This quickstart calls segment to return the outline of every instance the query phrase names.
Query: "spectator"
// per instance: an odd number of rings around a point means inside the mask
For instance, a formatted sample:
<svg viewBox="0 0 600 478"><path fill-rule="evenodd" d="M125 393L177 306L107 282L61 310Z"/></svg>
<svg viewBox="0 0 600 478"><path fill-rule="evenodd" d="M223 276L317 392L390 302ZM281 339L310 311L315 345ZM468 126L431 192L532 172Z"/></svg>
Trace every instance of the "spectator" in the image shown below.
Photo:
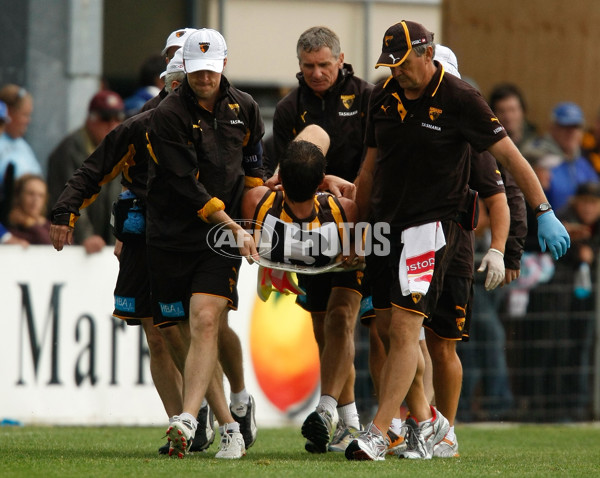
<svg viewBox="0 0 600 478"><path fill-rule="evenodd" d="M9 231L15 236L35 245L51 244L49 232L50 230L50 222L46 216L47 201L48 197L46 184L44 180L41 176L30 174L25 174L18 179L15 184L13 206L9 214Z"/></svg>
<svg viewBox="0 0 600 478"><path fill-rule="evenodd" d="M591 402L591 389L590 382L592 366L593 345L595 334L595 297L593 284L597 283L595 274L598 255L600 251L600 183L585 183L578 186L576 193L565 207L557 212L557 217L562 220L573 241L571 251L566 255L565 260L556 264L556 277L560 284L573 284L570 288L561 287L564 303L564 310L569 312L569 321L559 321L563 326L555 339L568 339L570 344L557 350L556 366L564 368L559 383L559 391L563 397L563 403L566 407L566 414L575 419L591 419L589 407Z"/></svg>
<svg viewBox="0 0 600 478"><path fill-rule="evenodd" d="M0 100L7 105L10 121L5 123L4 133L0 137L0 190L3 186L7 191L7 197L11 196L9 192L10 187L9 180L4 178L8 166L12 163L14 170L12 178L16 179L26 173L42 174L41 167L33 151L24 138L28 128L33 110L33 99L31 94L24 88L14 84L9 84L0 89Z"/></svg>
<svg viewBox="0 0 600 478"><path fill-rule="evenodd" d="M600 111L598 111L593 123L589 129L583 134L582 147L583 155L590 161L596 172L600 172Z"/></svg>
<svg viewBox="0 0 600 478"><path fill-rule="evenodd" d="M0 245L6 244L7 245L12 245L17 244L27 248L28 244L27 242L19 238L14 236L1 222L0 224Z"/></svg>
<svg viewBox="0 0 600 478"><path fill-rule="evenodd" d="M497 116L500 122L505 128L509 136L518 148L537 137L537 133L535 125L528 121L526 117L527 110L525 100L521 92L516 85L508 83L504 83L495 86L490 95L490 106L492 110Z"/></svg>
<svg viewBox="0 0 600 478"><path fill-rule="evenodd" d="M556 211L564 206L575 192L579 184L592 181L597 182L599 177L589 162L582 156L581 145L583 134L584 116L582 110L577 104L570 102L561 102L556 105L552 112L552 122L548 134L541 138L529 142L522 147L526 153L534 150L538 154L551 154L561 157L561 163L551 170L550 184L545 191L551 205Z"/></svg>
<svg viewBox="0 0 600 478"><path fill-rule="evenodd" d="M125 110L125 115L129 117L139 113L146 102L158 95L164 86L164 82L161 74L164 69L164 60L161 55L156 54L147 57L140 67L139 76L139 83L140 87L130 96L124 100Z"/></svg>
<svg viewBox="0 0 600 478"><path fill-rule="evenodd" d="M50 204L54 205L68 180L113 128L122 122L124 118L124 105L120 95L107 89L96 94L90 102L88 116L83 126L63 139L50 155L48 161L48 184ZM74 232L74 243L83 245L88 253L99 252L106 244L114 244L114 239L110 225L110 218L112 203L120 192L121 188L117 181L113 181L104 188L97 199L82 211L77 227Z"/></svg>

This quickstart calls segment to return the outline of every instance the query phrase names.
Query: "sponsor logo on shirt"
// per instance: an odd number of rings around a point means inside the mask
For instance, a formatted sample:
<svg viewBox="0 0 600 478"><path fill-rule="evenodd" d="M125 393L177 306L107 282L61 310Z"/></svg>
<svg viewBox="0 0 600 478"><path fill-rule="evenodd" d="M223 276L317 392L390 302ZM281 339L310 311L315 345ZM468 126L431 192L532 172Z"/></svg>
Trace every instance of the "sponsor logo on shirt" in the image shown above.
<svg viewBox="0 0 600 478"><path fill-rule="evenodd" d="M429 112L429 118L433 121L437 120L442 113L442 110L434 107L430 107Z"/></svg>
<svg viewBox="0 0 600 478"><path fill-rule="evenodd" d="M230 120L230 123L233 125L238 124L242 124L242 125L244 124L242 120L236 119L234 120Z"/></svg>
<svg viewBox="0 0 600 478"><path fill-rule="evenodd" d="M354 93L353 95L342 95L340 96L342 103L347 110L349 110L351 107L355 98L355 97Z"/></svg>
<svg viewBox="0 0 600 478"><path fill-rule="evenodd" d="M441 127L437 126L422 122L421 126L425 128L426 128L433 130L442 132L441 131Z"/></svg>
<svg viewBox="0 0 600 478"><path fill-rule="evenodd" d="M353 110L355 111L342 111L338 112L338 115L342 117L345 117L354 116L358 114L358 110Z"/></svg>
<svg viewBox="0 0 600 478"><path fill-rule="evenodd" d="M501 126L498 127L493 130L493 134L496 134L504 130L505 129Z"/></svg>

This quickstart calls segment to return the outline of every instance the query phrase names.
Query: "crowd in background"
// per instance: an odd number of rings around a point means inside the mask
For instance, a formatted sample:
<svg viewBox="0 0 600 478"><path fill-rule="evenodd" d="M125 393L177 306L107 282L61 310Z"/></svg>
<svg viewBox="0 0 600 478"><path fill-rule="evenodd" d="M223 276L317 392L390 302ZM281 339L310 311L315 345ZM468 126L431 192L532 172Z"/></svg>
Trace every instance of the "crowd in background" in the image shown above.
<svg viewBox="0 0 600 478"><path fill-rule="evenodd" d="M572 246L564 260L555 262L548 253L541 253L537 240L535 215L529 210L529 231L521 264L521 276L510 286L483 294L483 283L477 280L471 341L458 347L465 371L459 414L461 420L512 418L518 406L544 406L541 397L561 396L563 415L578 419L590 418L591 397L590 374L593 352L594 326L594 291L596 263L600 245L600 115L586 120L579 105L566 101L552 106L548 112L552 121L547 131L541 131L528 121L525 98L514 84L498 84L487 97L489 104L516 145L533 167L553 208L571 236ZM35 100L25 86L10 84L0 87L0 244L50 244L48 211L73 173L112 129L129 116L136 114L144 103L159 92L163 85L158 77L164 66L160 55L144 63L140 76L140 88L126 100L111 90L101 90L91 98L85 123L65 137L45 161L48 173L44 178L40 161L25 139ZM93 254L114 241L109 221L112 204L121 188L115 180L89 208L84 209L73 241ZM486 251L489 246L489 232L483 212L477 232L477 250ZM510 369L518 370L519 363L537 369L534 375L511 376ZM526 341L546 339L543 349L533 354ZM573 320L556 319L557 310L562 313ZM557 378L557 367L565 371ZM502 317L515 319L508 324ZM509 357L506 348L515 351Z"/></svg>

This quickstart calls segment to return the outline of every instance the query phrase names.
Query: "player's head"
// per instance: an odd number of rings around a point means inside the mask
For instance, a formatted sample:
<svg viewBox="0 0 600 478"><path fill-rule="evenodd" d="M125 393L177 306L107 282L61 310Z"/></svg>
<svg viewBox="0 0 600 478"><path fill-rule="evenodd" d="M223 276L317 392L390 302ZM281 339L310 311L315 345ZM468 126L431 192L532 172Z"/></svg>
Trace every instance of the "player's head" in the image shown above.
<svg viewBox="0 0 600 478"><path fill-rule="evenodd" d="M299 136L290 143L284 155L280 161L279 174L282 185L288 199L295 202L307 201L313 197L324 178L326 165L325 154L329 144L329 139L327 135L325 144L319 130L315 135L313 129L312 133ZM317 127L326 134L321 128Z"/></svg>

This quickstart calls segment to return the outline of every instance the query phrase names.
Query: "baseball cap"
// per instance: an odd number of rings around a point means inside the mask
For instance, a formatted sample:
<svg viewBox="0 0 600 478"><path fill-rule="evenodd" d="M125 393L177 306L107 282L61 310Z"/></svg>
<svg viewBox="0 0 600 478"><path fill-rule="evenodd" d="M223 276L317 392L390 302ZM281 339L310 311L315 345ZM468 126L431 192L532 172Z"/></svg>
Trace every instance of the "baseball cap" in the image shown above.
<svg viewBox="0 0 600 478"><path fill-rule="evenodd" d="M2 101L0 101L0 121L3 121L4 123L8 123L11 121L10 117L8 113L8 108L6 104Z"/></svg>
<svg viewBox="0 0 600 478"><path fill-rule="evenodd" d="M221 34L216 30L203 28L196 31L187 38L183 48L183 55L184 65L186 73L190 73L202 70L209 70L218 73L222 73L224 66L224 60L227 56L227 48L225 40Z"/></svg>
<svg viewBox="0 0 600 478"><path fill-rule="evenodd" d="M173 57L167 66L165 71L161 73L160 78L164 78L167 74L177 72L185 73L184 69L183 60L183 55L181 47L175 53Z"/></svg>
<svg viewBox="0 0 600 478"><path fill-rule="evenodd" d="M403 20L387 29L383 37L382 52L375 67L384 66L392 67L400 65L406 58L413 48L433 41L434 34L426 29L423 25L415 22Z"/></svg>
<svg viewBox="0 0 600 478"><path fill-rule="evenodd" d="M92 97L89 106L89 112L97 113L101 118L105 120L113 118L118 118L123 119L125 115L125 108L124 103L120 95L113 91L107 90L101 90Z"/></svg>
<svg viewBox="0 0 600 478"><path fill-rule="evenodd" d="M443 45L438 44L435 48L435 54L434 59L442 64L446 72L458 77L461 78L458 68L458 62L455 54L450 48Z"/></svg>
<svg viewBox="0 0 600 478"><path fill-rule="evenodd" d="M553 122L561 126L581 126L584 122L584 116L580 107L576 104L572 102L561 102L555 106L552 112L552 118Z"/></svg>
<svg viewBox="0 0 600 478"><path fill-rule="evenodd" d="M587 182L579 185L576 190L575 196L592 196L600 199L600 183L596 182Z"/></svg>
<svg viewBox="0 0 600 478"><path fill-rule="evenodd" d="M173 31L168 37L164 48L160 54L165 55L168 49L174 46L182 47L187 39L191 33L197 30L193 28L184 28L177 30Z"/></svg>

